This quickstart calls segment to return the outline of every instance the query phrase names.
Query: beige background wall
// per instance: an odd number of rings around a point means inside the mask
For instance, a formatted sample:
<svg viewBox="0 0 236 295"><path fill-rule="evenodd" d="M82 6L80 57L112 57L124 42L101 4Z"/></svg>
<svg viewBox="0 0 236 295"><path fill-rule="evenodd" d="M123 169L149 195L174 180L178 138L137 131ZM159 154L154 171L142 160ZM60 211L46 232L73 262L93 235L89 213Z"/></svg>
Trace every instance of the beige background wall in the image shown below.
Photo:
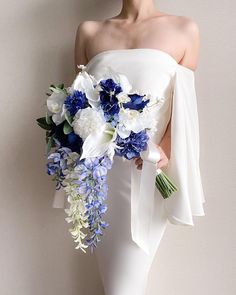
<svg viewBox="0 0 236 295"><path fill-rule="evenodd" d="M35 124L34 119L44 114L45 91L50 83L71 82L74 76L73 53L75 32L79 22L86 19L99 19L109 17L119 11L121 1L115 0L50 0L13 0L1 1L0 20L0 64L1 68L0 147L1 164L0 177L1 187L0 220L0 295L103 295L103 290L94 256L82 254L74 249L74 244L69 234L63 210L51 208L54 185L45 172L44 142L43 133ZM195 219L195 227L180 227L169 225L157 254L150 274L147 295L212 295L232 295L236 293L235 282L236 271L234 262L236 253L235 234L235 168L233 171L233 158L235 158L235 92L236 45L235 22L236 3L232 0L218 1L210 0L186 1L182 0L168 1L157 1L159 9L173 14L190 16L198 22L201 33L201 50L199 66L196 75L196 86L198 97L201 138L201 167L206 200L205 210L206 216Z"/></svg>

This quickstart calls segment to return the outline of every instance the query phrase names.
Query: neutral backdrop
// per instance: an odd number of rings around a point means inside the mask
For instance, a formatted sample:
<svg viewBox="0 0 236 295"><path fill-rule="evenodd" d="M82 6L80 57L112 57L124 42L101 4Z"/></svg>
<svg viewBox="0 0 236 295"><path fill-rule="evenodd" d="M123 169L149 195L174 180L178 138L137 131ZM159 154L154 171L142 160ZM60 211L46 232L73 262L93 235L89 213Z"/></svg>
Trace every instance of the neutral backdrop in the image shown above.
<svg viewBox="0 0 236 295"><path fill-rule="evenodd" d="M0 233L1 237L0 250L0 295L104 295L103 288L94 256L75 250L62 209L52 209L52 201L54 184L45 172L44 133L35 123L34 119L44 114L45 93L48 89L49 83L71 82L75 75L73 54L75 34L78 24L84 20L101 19L112 16L119 12L121 0L12 0L1 1L0 20L0 69L1 73L0 144L1 165L0 176L1 201L0 206ZM186 1L182 0L168 1L161 0L156 3L160 10L173 14L191 16L199 25L201 36L201 48L199 65L196 74L196 86L200 126L201 169L206 200L205 207L206 217L195 217L195 227L178 226L169 224L156 256L151 270L148 284L147 295L223 295L234 295L236 291L235 284L236 271L234 262L236 254L235 193L235 96L236 40L235 23L236 2L232 0L217 1L211 0Z"/></svg>

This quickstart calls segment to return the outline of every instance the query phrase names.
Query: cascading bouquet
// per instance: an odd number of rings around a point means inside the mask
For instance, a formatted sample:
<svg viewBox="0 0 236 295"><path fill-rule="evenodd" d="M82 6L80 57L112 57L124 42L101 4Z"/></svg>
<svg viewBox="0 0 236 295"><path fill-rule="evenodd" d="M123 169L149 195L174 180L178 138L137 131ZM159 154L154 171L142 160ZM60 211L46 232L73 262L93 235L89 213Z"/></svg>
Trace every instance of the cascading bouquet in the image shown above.
<svg viewBox="0 0 236 295"><path fill-rule="evenodd" d="M141 155L139 154L147 149L147 144L151 134L156 131L156 119L152 110L163 100L148 94L141 94L137 91L131 91L132 87L125 75L115 72L108 66L102 78L98 80L87 72L85 66L81 65L80 71L70 87L65 88L63 84L57 86L53 85L49 86L52 93L48 93L46 116L37 119L38 126L46 130L47 156L47 173L53 176L57 190L63 188L66 194L69 206L65 211L68 216L64 219L73 225L69 230L74 240L78 244L76 248L86 252L85 248L90 247L91 251L96 247L105 228L110 225L102 219L108 207L105 203L108 189L106 175L112 167L114 154L130 160ZM157 168L156 186L165 199L178 189L161 170Z"/></svg>

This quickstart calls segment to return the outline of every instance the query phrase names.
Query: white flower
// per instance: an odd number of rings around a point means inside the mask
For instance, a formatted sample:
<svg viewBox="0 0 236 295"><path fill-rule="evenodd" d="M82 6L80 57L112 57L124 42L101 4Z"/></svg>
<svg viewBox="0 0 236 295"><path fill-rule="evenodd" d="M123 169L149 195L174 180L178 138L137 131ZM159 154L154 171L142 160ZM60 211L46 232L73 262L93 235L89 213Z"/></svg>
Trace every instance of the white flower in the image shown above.
<svg viewBox="0 0 236 295"><path fill-rule="evenodd" d="M131 91L132 87L128 79L125 75L115 71L110 67L108 66L106 66L104 70L104 73L102 73L102 79L99 80L98 83L102 80L107 79L113 79L113 81L121 86L122 90L124 93L128 93Z"/></svg>
<svg viewBox="0 0 236 295"><path fill-rule="evenodd" d="M90 134L99 130L101 130L102 127L105 123L105 119L102 110L99 110L89 107L80 110L76 113L75 118L72 124L73 126L74 132L78 135L85 141L85 140Z"/></svg>
<svg viewBox="0 0 236 295"><path fill-rule="evenodd" d="M115 142L117 135L117 133L115 129L110 123L106 123L98 130L90 134L86 139L83 144L82 149L83 151L81 156L80 159L92 157L97 157L102 156L106 154L112 159L115 153L115 151L114 151L117 146Z"/></svg>
<svg viewBox="0 0 236 295"><path fill-rule="evenodd" d="M147 128L154 128L155 130L156 121L157 123L157 118L155 118L155 113L150 110L150 109L145 107L142 112L137 111L137 110L120 108L119 119L119 123L117 127L117 133L123 138L124 138L128 137L131 131L137 133Z"/></svg>
<svg viewBox="0 0 236 295"><path fill-rule="evenodd" d="M124 92L121 92L116 96L119 102L122 103L127 103L127 102L131 101L131 99L128 95L128 94Z"/></svg>
<svg viewBox="0 0 236 295"><path fill-rule="evenodd" d="M96 79L91 75L89 75L84 69L80 72L79 72L72 84L70 88L70 92L72 92L75 90L77 90L85 93L86 96L90 105L93 107L98 107L100 103L99 100L99 93L95 87L93 86L97 84Z"/></svg>
<svg viewBox="0 0 236 295"><path fill-rule="evenodd" d="M64 106L64 102L67 96L67 94L63 91L59 91L61 92L54 92L48 97L47 102L47 107L50 112L52 115L52 119L55 124L58 125L63 122L65 118L64 116L66 111Z"/></svg>

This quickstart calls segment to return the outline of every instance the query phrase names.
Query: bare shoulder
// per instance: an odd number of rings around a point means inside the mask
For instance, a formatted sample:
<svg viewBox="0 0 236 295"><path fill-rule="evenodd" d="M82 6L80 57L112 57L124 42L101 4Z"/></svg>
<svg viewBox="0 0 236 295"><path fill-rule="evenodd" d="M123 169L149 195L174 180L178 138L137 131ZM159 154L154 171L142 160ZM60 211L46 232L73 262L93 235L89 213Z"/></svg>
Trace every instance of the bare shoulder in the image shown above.
<svg viewBox="0 0 236 295"><path fill-rule="evenodd" d="M79 71L77 66L83 64L83 65L87 64L88 61L86 49L87 49L87 43L89 43L91 39L95 36L101 25L101 22L88 20L80 23L77 28L76 32L75 45L74 49L75 67L75 71L77 72Z"/></svg>
<svg viewBox="0 0 236 295"><path fill-rule="evenodd" d="M102 22L98 21L86 20L88 21L84 21L79 24L77 30L76 34L77 36L85 41L88 38L94 35L101 26L102 24Z"/></svg>
<svg viewBox="0 0 236 295"><path fill-rule="evenodd" d="M199 38L199 26L197 22L193 19L189 17L185 16L179 16L179 22L181 27L183 31L186 35L186 37L193 38L191 39Z"/></svg>
<svg viewBox="0 0 236 295"><path fill-rule="evenodd" d="M200 44L200 32L198 23L193 19L189 17L185 16L178 16L178 22L183 38L184 45L185 49L185 52L183 57L180 62L180 64L193 70L197 68L199 56Z"/></svg>

